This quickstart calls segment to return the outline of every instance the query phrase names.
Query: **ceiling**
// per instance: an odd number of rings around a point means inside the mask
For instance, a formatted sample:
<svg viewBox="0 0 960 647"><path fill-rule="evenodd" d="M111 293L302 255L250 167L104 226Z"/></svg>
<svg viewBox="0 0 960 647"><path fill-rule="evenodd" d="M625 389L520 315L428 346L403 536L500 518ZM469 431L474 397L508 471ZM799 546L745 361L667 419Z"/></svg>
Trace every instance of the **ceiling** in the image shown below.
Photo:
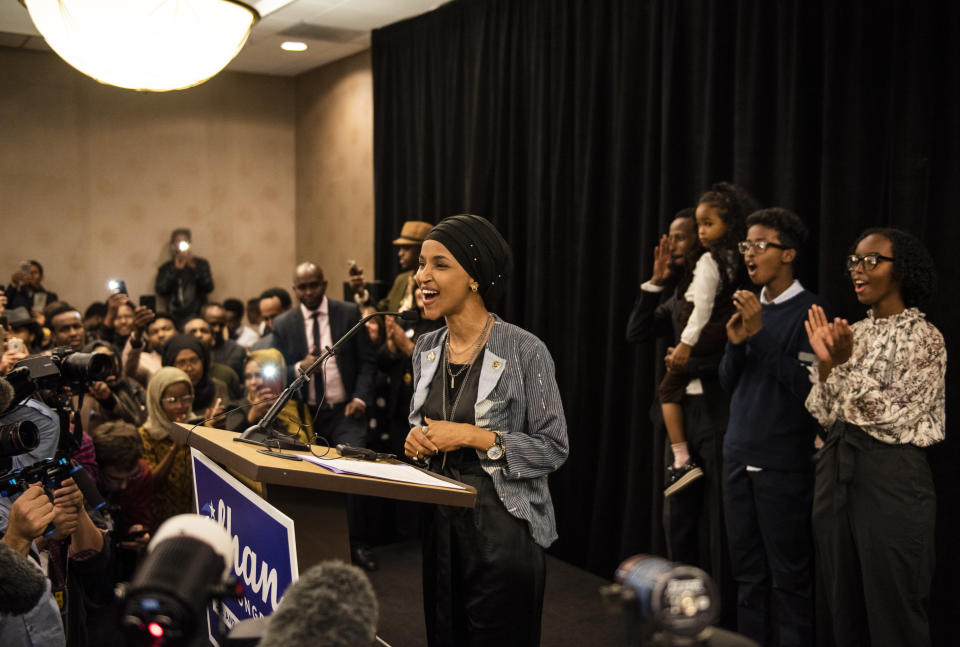
<svg viewBox="0 0 960 647"><path fill-rule="evenodd" d="M254 27L244 48L226 69L233 71L288 76L293 76L369 48L371 30L429 11L450 0L247 0L260 11L262 18ZM43 38L35 28L25 7L17 0L0 0L0 46L50 51ZM300 41L309 45L305 52L289 52L281 49L280 44L289 40Z"/></svg>

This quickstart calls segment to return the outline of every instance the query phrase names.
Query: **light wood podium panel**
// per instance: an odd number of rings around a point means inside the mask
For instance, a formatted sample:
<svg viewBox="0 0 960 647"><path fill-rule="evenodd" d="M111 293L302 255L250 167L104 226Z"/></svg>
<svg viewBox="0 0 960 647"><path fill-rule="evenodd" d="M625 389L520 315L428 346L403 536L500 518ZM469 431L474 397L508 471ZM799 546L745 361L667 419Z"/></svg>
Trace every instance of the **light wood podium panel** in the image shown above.
<svg viewBox="0 0 960 647"><path fill-rule="evenodd" d="M452 506L473 507L476 497L476 489L432 473L433 477L460 485L466 489L452 489L334 473L310 463L280 458L259 453L261 447L233 441L239 434L210 427L192 427L181 423L172 433L244 481L267 501L292 519L295 523L298 563L301 572L323 560L336 559L350 563L349 532L346 509L346 495L361 495ZM339 453L332 447L325 457L340 458ZM314 451L321 455L326 448L314 446ZM283 454L309 454L284 450Z"/></svg>

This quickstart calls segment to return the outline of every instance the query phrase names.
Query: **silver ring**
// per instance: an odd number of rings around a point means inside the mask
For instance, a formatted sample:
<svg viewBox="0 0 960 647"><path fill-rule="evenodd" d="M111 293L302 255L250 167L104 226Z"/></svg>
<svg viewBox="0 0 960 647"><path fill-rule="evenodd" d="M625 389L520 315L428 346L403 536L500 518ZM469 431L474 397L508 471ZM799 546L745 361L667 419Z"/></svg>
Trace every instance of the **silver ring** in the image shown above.
<svg viewBox="0 0 960 647"><path fill-rule="evenodd" d="M426 426L421 426L421 429L424 436L427 436L429 433L429 425L424 425Z"/></svg>

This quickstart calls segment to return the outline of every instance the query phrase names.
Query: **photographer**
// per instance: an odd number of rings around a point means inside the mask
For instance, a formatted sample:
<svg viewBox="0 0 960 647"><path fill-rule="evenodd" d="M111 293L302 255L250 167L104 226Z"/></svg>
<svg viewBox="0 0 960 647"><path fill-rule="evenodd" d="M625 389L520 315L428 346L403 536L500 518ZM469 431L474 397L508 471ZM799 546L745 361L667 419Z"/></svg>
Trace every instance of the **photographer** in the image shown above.
<svg viewBox="0 0 960 647"><path fill-rule="evenodd" d="M3 534L1 540L12 550L31 559L39 567L39 551L33 541L42 535L55 516L54 506L41 487L34 485L14 501L4 497L0 498L0 530ZM0 614L0 643L6 647L60 646L65 644L65 635L57 604L48 581L45 592L38 603L24 615Z"/></svg>
<svg viewBox="0 0 960 647"><path fill-rule="evenodd" d="M0 344L2 344L2 348L0 348L0 377L4 376L11 370L18 361L28 356L26 349L21 347L21 343L12 341L18 338L9 334L5 326L0 325Z"/></svg>
<svg viewBox="0 0 960 647"><path fill-rule="evenodd" d="M124 376L121 360L115 346L105 341L98 340L84 346L83 352L107 355L112 359L113 370L105 380L92 382L89 387L87 396L84 400L81 412L83 427L91 435L96 427L107 421L122 420L138 426L146 420L146 398L144 389L134 380Z"/></svg>
<svg viewBox="0 0 960 647"><path fill-rule="evenodd" d="M209 264L205 259L192 255L191 231L182 227L173 231L171 235L170 248L172 260L165 263L159 268L155 283L155 292L166 300L168 309L174 317L179 328L187 319L198 314L209 293L213 291L214 285Z"/></svg>
<svg viewBox="0 0 960 647"><path fill-rule="evenodd" d="M153 374L157 372L162 365L161 351L167 341L179 332L171 315L161 312L154 314L151 310L146 310L147 315L135 314L135 327L128 342L123 351L122 361L125 371L125 375L134 379L145 388Z"/></svg>
<svg viewBox="0 0 960 647"><path fill-rule="evenodd" d="M9 310L21 306L30 310L40 323L44 323L42 316L38 317L47 305L58 300L57 294L46 290L42 285L43 277L43 269L39 262L32 260L22 262L20 269L12 275L10 284L5 292L8 302L6 306Z"/></svg>

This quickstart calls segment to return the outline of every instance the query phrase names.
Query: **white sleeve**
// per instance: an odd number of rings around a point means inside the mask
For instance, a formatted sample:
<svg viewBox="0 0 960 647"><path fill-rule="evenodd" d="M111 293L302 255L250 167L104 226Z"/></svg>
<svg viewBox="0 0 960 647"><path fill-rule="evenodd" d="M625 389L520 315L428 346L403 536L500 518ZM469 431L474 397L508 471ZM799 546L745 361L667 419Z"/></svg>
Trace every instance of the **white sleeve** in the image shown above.
<svg viewBox="0 0 960 647"><path fill-rule="evenodd" d="M647 292L655 293L659 293L664 290L664 286L655 284L651 281L645 281L641 286L641 290Z"/></svg>
<svg viewBox="0 0 960 647"><path fill-rule="evenodd" d="M712 313L715 298L720 281L720 273L718 264L709 252L705 252L698 260L694 269L693 278L684 298L695 305L681 336L681 342L693 347L697 342L703 329L709 320Z"/></svg>

